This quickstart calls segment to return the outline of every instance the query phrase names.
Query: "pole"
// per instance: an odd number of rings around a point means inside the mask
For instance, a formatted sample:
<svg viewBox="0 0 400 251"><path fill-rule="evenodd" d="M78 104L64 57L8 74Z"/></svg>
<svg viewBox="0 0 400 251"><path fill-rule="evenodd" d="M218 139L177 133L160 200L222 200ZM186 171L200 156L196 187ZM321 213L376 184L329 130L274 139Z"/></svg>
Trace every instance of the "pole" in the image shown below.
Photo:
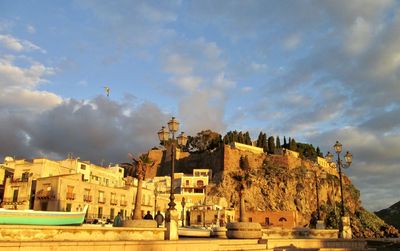
<svg viewBox="0 0 400 251"><path fill-rule="evenodd" d="M340 185L341 199L341 210L340 215L341 217L339 223L339 238L343 238L343 218L345 214L344 205L343 187L342 184L342 176L341 165L342 165L339 153L337 153L338 157L338 161L337 161L339 169L339 181Z"/></svg>
<svg viewBox="0 0 400 251"><path fill-rule="evenodd" d="M174 132L172 132L172 136L171 151L171 182L170 197L170 201L168 205L169 205L169 210L175 210L175 205L176 205L174 201L175 197L174 196L173 184L174 178L175 160L175 141Z"/></svg>
<svg viewBox="0 0 400 251"><path fill-rule="evenodd" d="M315 171L315 175L316 189L316 194L317 210L317 219L320 220L321 220L320 213L319 198L319 190L318 179L317 174Z"/></svg>

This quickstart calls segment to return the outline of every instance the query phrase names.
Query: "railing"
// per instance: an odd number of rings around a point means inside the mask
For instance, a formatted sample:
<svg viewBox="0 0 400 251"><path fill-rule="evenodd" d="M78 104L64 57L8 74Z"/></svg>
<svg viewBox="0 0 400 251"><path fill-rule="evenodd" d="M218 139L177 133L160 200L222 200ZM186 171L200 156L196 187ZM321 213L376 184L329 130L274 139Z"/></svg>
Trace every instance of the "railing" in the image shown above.
<svg viewBox="0 0 400 251"><path fill-rule="evenodd" d="M28 198L26 197L18 197L16 201L15 202L13 198L11 198L7 197L3 199L2 203L5 205L15 205L13 204L21 205L26 203L27 201L28 203Z"/></svg>
<svg viewBox="0 0 400 251"><path fill-rule="evenodd" d="M104 198L99 198L98 201L98 203L102 203L102 204L106 203L106 199Z"/></svg>
<svg viewBox="0 0 400 251"><path fill-rule="evenodd" d="M55 194L54 196L53 192L49 191L45 191L41 190L43 191L38 191L35 196L37 199L42 200L46 200L53 199L55 198Z"/></svg>
<svg viewBox="0 0 400 251"><path fill-rule="evenodd" d="M127 206L127 201L125 200L121 200L120 203L121 206Z"/></svg>
<svg viewBox="0 0 400 251"><path fill-rule="evenodd" d="M83 198L84 201L87 202L91 202L92 200L92 196L90 195L84 195Z"/></svg>
<svg viewBox="0 0 400 251"><path fill-rule="evenodd" d="M119 202L115 199L110 199L110 204L113 205L117 205L118 203Z"/></svg>
<svg viewBox="0 0 400 251"><path fill-rule="evenodd" d="M75 193L68 193L67 191L66 198L68 200L75 200Z"/></svg>

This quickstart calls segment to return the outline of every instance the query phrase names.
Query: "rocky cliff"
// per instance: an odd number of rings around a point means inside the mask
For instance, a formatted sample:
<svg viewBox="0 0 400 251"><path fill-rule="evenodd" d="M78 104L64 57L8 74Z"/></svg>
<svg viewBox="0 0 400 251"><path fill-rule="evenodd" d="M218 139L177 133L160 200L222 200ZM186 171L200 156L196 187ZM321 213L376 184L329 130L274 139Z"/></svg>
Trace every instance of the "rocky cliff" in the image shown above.
<svg viewBox="0 0 400 251"><path fill-rule="evenodd" d="M216 151L188 155L177 161L177 171L188 173L194 168L209 168L213 170L212 182L208 189L207 198L218 203L220 197L224 197L232 207L238 208L238 194L235 190L236 184L232 176L240 167L240 159L245 157L251 170L249 177L249 187L244 193L247 210L290 211L297 211L299 225L309 225L312 214L316 214L317 206L317 188L318 192L320 213L328 228L337 228L340 211L340 190L338 173L334 168L324 167L311 161L290 156L261 154L237 149L225 145ZM353 185L347 176L343 174L343 189L346 214L350 216L353 234L354 238L391 237L398 237L399 233L396 229L386 224L374 214L370 213L361 206L360 193ZM160 165L161 170L170 170L165 162L166 166Z"/></svg>

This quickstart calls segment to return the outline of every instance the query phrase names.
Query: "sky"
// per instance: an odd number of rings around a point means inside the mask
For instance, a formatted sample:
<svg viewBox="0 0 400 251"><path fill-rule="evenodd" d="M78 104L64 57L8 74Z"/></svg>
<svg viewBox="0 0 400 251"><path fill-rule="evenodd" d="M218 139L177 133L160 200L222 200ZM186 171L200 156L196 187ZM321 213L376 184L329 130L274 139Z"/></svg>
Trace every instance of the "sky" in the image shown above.
<svg viewBox="0 0 400 251"><path fill-rule="evenodd" d="M337 139L354 155L353 164L345 172L360 191L363 206L372 211L385 208L400 200L400 2L388 0L317 0L279 1L257 0L235 1L221 0L181 1L81 0L77 1L45 0L0 0L0 159L10 155L22 158L44 157L63 160L69 153L95 163L115 163L128 161L128 151L138 155L159 144L156 132L174 115L181 123L181 130L192 136L207 128L223 134L231 130L249 131L254 141L261 130L270 136L291 137L298 141L320 147L323 152L333 151L332 147ZM105 86L110 87L110 96L106 96Z"/></svg>

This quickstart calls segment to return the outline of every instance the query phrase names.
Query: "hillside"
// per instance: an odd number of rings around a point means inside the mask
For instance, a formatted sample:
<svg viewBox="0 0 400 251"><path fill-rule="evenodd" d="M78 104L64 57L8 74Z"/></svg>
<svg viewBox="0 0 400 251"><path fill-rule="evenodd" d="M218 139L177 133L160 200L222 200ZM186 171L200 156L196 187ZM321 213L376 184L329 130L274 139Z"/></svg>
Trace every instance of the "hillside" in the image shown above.
<svg viewBox="0 0 400 251"><path fill-rule="evenodd" d="M381 210L377 212L375 212L375 214L387 223L394 226L398 229L400 229L400 201L385 209Z"/></svg>
<svg viewBox="0 0 400 251"><path fill-rule="evenodd" d="M318 172L323 169L327 174L325 179L319 179L319 196L321 216L325 219L327 228L338 228L338 218L340 210L340 198L339 177L335 168L319 166L309 160L282 154L278 155L272 155L236 149L227 144L212 152L204 152L196 154L183 155L177 160L176 172L191 173L192 168L212 168L213 175L211 184L208 189L207 198L217 203L219 198L224 197L228 203L238 209L238 194L235 190L236 186L231 174L239 170L241 157L246 159L251 170L251 187L244 192L247 210L267 211L296 211L301 225L306 225L310 222L311 216L317 209L315 180L308 178L307 171ZM396 237L400 236L398 231L387 224L374 214L367 211L361 206L360 193L354 186L345 174L343 180L344 197L346 214L350 215L353 238ZM160 162L158 173L166 174L169 169L169 163Z"/></svg>

